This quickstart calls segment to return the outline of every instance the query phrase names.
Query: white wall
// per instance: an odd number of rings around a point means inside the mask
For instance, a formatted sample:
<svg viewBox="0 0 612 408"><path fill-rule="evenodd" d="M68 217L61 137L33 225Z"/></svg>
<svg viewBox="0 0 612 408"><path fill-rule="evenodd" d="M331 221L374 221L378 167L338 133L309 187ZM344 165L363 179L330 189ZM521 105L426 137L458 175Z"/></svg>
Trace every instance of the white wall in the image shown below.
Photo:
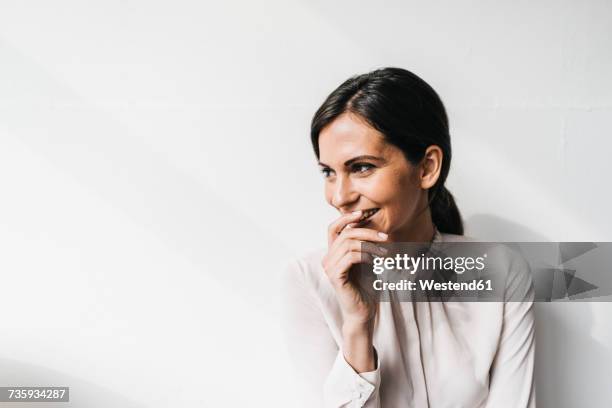
<svg viewBox="0 0 612 408"><path fill-rule="evenodd" d="M389 1L386 5L352 1L130 1L4 1L0 5L0 265L2 280L0 346L0 385L70 385L73 407L260 406L279 406L290 393L285 373L286 361L277 327L275 277L288 258L324 244L326 224L335 216L325 203L308 136L311 115L327 93L348 76L382 66L401 66L422 75L443 97L451 118L454 155L449 185L467 221L468 233L488 240L612 241L612 195L609 190L612 98L612 3L605 1L500 1L443 2ZM540 407L610 406L612 349L611 303L538 305L538 398Z"/></svg>

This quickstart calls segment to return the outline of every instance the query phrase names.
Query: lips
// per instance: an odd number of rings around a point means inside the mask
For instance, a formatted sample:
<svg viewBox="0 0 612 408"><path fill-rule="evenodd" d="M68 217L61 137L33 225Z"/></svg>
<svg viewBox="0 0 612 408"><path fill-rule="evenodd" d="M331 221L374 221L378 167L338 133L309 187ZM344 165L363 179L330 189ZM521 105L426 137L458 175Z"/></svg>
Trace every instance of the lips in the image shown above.
<svg viewBox="0 0 612 408"><path fill-rule="evenodd" d="M371 208L362 211L362 215L357 222L359 222L360 223L365 221L370 218L380 210L380 208Z"/></svg>

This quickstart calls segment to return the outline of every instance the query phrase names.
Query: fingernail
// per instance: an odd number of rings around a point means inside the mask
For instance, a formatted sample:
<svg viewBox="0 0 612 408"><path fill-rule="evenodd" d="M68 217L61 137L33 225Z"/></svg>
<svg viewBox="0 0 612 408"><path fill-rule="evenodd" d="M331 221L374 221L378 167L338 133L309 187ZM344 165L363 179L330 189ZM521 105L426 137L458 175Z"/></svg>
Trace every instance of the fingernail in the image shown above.
<svg viewBox="0 0 612 408"><path fill-rule="evenodd" d="M386 233L382 232L378 232L379 237L384 238L382 239L387 239L388 237L388 235Z"/></svg>
<svg viewBox="0 0 612 408"><path fill-rule="evenodd" d="M352 215L357 215L361 214L361 210L356 210L358 211L354 211L353 210Z"/></svg>
<svg viewBox="0 0 612 408"><path fill-rule="evenodd" d="M379 246L378 248L383 254L387 254L388 252L389 251L385 248Z"/></svg>

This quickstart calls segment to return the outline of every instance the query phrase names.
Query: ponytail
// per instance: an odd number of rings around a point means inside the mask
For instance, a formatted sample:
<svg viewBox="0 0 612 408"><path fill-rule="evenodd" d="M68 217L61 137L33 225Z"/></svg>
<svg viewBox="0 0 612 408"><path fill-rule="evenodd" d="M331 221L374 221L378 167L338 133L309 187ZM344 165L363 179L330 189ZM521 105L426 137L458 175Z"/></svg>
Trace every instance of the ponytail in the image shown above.
<svg viewBox="0 0 612 408"><path fill-rule="evenodd" d="M459 235L463 235L464 231L463 224L459 210L455 202L453 195L443 185L432 193L429 204L432 220L437 229L442 233L445 233Z"/></svg>

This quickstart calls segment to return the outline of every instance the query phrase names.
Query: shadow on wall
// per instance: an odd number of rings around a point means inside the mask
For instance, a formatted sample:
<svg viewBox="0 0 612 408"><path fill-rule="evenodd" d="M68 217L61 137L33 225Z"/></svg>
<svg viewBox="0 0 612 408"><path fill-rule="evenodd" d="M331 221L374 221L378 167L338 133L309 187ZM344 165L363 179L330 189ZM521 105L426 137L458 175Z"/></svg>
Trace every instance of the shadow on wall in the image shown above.
<svg viewBox="0 0 612 408"><path fill-rule="evenodd" d="M584 302L575 303L563 302L541 303L535 308L536 316L536 379L538 406L543 408L606 407L612 406L612 388L610 382L612 371L610 364L611 354L609 349L591 336L594 321L591 304Z"/></svg>
<svg viewBox="0 0 612 408"><path fill-rule="evenodd" d="M557 302L553 303L537 303L535 307L536 329L536 347L535 370L537 406L542 408L612 407L612 388L609 383L612 376L612 368L609 363L612 359L612 350L592 337L594 321L593 310L589 302ZM548 238L522 225L492 215L478 214L466 219L466 235L486 241L515 242L550 241Z"/></svg>
<svg viewBox="0 0 612 408"><path fill-rule="evenodd" d="M144 408L144 406L106 388L64 373L45 367L8 359L0 359L0 385L5 386L66 386L70 388L69 402L47 402L42 404L38 402L26 403L28 402L0 403L3 408L42 408L68 408L72 407L85 408L107 408L111 407L132 408Z"/></svg>

